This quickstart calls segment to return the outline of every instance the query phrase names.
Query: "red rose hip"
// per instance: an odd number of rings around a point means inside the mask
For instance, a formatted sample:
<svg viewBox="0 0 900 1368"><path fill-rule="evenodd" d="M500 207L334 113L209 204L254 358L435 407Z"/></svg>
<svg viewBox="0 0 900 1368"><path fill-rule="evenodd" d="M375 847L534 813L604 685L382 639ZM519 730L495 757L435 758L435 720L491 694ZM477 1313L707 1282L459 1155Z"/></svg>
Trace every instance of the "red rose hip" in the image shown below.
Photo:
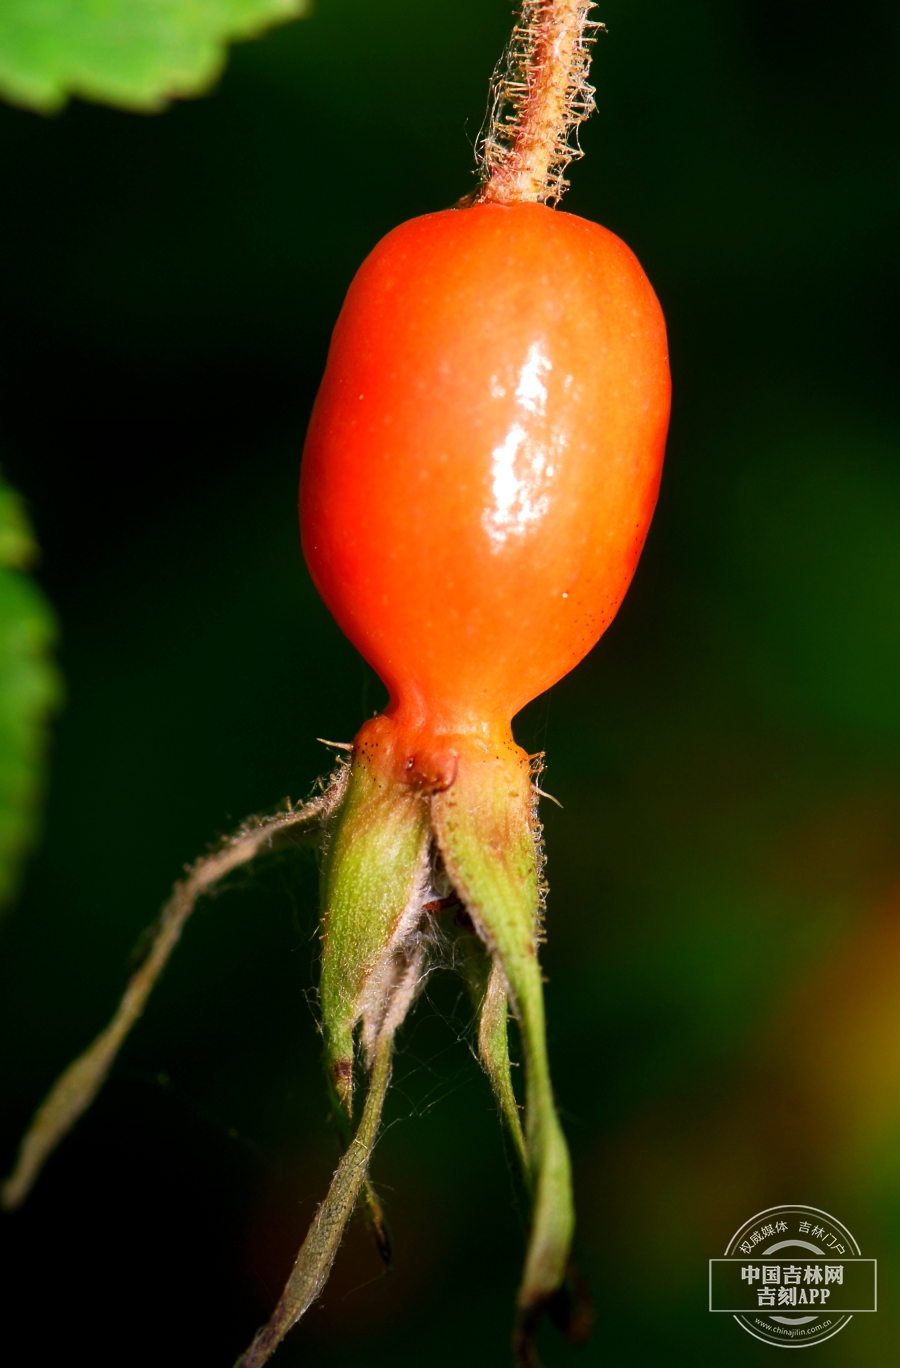
<svg viewBox="0 0 900 1368"><path fill-rule="evenodd" d="M504 734L518 709L569 671L607 628L631 580L656 502L669 409L669 382L664 321L655 296L634 255L616 236L596 224L537 204L481 205L424 216L399 226L379 243L354 278L335 329L303 456L300 510L304 552L315 583L342 628L381 677L391 694L387 713L403 732Z"/></svg>

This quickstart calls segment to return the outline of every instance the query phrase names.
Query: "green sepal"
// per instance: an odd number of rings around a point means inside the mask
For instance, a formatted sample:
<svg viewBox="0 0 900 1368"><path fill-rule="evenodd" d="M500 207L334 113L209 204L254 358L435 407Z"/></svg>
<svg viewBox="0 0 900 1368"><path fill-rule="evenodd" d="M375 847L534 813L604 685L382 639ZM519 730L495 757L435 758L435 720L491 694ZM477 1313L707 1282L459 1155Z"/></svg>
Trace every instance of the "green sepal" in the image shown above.
<svg viewBox="0 0 900 1368"><path fill-rule="evenodd" d="M356 1135L344 1153L325 1199L317 1208L309 1230L297 1256L290 1276L273 1314L238 1361L234 1368L262 1368L285 1336L322 1292L347 1225L367 1181L368 1166L380 1128L382 1111L390 1077L392 1035L384 1031L376 1042L370 1070L368 1091Z"/></svg>
<svg viewBox="0 0 900 1368"><path fill-rule="evenodd" d="M420 980L423 949L420 931L422 901L428 885L430 839L427 804L418 790L391 777L374 748L357 739L348 786L334 826L323 869L323 950L321 980L321 1007L329 1075L339 1103L348 1118L352 1111L355 1030L359 1023L367 1067L371 1067L374 1047L383 1030L395 1031L410 1007Z"/></svg>
<svg viewBox="0 0 900 1368"><path fill-rule="evenodd" d="M550 1298L564 1282L574 1223L569 1154L553 1101L547 1053L542 981L538 958L541 884L534 797L528 758L510 739L492 743L476 738L459 738L458 766L453 784L431 797L433 831L448 877L486 945L520 1027L526 1066L526 1148L533 1193L532 1226L518 1303L523 1320ZM507 1115L502 1074L507 1054L496 1020L486 1034L502 1111Z"/></svg>
<svg viewBox="0 0 900 1368"><path fill-rule="evenodd" d="M519 1106L513 1086L509 1050L508 1022L509 1008L505 976L490 956L481 940L475 935L468 933L458 939L458 966L468 986L475 1010L479 1013L478 1048L480 1061L490 1082L499 1111L507 1127L527 1188L531 1189L531 1172Z"/></svg>

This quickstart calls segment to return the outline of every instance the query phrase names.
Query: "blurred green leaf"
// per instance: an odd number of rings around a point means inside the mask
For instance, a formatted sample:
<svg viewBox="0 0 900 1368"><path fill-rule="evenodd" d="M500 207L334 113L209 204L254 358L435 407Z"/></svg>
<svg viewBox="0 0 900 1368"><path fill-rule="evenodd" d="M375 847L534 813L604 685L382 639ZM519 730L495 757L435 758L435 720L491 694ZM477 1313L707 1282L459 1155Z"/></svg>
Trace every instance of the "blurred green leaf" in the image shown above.
<svg viewBox="0 0 900 1368"><path fill-rule="evenodd" d="M46 113L60 109L72 95L139 111L160 111L171 99L204 93L221 73L229 41L252 37L274 24L298 17L308 10L308 0L5 0L0 10L0 93L11 102Z"/></svg>
<svg viewBox="0 0 900 1368"><path fill-rule="evenodd" d="M60 681L49 654L57 632L53 615L42 594L24 571L38 552L21 501L11 488L0 481L0 907L7 903L15 888L22 859L34 841L43 776L47 719L61 697Z"/></svg>

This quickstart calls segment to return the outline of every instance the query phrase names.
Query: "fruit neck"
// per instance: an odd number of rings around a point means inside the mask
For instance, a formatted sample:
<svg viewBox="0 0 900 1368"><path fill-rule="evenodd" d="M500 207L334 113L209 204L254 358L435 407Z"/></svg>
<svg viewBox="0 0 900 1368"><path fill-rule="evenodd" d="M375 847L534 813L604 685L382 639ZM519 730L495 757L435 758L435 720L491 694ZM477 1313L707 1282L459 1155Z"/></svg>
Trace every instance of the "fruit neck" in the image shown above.
<svg viewBox="0 0 900 1368"><path fill-rule="evenodd" d="M354 741L354 753L391 782L410 786L426 794L442 792L451 787L459 771L460 764L477 757L504 752L519 759L524 755L513 740L509 721L496 719L484 721L475 726L461 724L455 720L438 724L434 720L410 715L399 708L371 719L364 724Z"/></svg>

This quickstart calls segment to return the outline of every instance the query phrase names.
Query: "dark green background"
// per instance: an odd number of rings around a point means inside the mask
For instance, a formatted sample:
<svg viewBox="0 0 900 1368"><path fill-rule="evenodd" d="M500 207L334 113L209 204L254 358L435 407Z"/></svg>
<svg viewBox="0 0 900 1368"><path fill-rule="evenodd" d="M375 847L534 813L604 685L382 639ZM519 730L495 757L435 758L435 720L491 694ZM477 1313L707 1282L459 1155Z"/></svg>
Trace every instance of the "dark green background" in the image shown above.
<svg viewBox="0 0 900 1368"><path fill-rule="evenodd" d="M777 1352L706 1309L706 1262L755 1211L798 1200L834 1213L880 1263L880 1309L813 1351L820 1367L896 1365L900 1314L900 424L898 412L898 9L884 1L688 0L677 6L610 0L595 65L598 102L565 208L603 222L633 246L658 291L669 324L675 399L663 494L643 561L620 616L588 661L519 719L519 739L548 749L547 785L565 807L546 811L551 891L546 962L552 1065L575 1165L579 1260L597 1303L596 1333L581 1351L545 1332L547 1365L754 1365ZM236 51L218 93L151 119L76 104L56 120L0 108L3 273L0 461L28 498L44 550L43 581L60 615L68 700L57 725L44 839L0 944L2 1166L50 1079L107 1019L125 978L129 949L187 859L245 814L306 793L329 762L315 736L347 740L383 695L317 600L300 562L294 494L303 433L341 296L363 255L391 225L465 194L489 75L510 23L504 0L319 0L316 16ZM316 1054L316 865L303 855L269 866L202 908L98 1104L57 1156L24 1211L1 1222L4 1357L27 1363L229 1365L269 1311L337 1156ZM396 1273L385 1279L361 1229L350 1234L324 1298L276 1361L339 1368L505 1364L522 1232L488 1088L470 1055L462 990L439 972L403 1033L388 1128L374 1159L397 1242Z"/></svg>

